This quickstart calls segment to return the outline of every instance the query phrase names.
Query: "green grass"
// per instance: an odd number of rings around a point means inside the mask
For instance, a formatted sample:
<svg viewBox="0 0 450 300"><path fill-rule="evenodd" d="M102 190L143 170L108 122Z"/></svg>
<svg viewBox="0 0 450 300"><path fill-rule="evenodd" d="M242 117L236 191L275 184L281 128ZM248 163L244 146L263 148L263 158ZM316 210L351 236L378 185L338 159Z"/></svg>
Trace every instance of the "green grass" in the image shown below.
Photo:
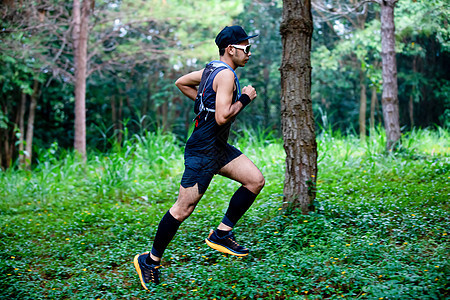
<svg viewBox="0 0 450 300"><path fill-rule="evenodd" d="M107 154L91 152L86 165L82 165L55 145L39 154L40 162L32 172L14 169L0 173L0 299L7 299L334 299L445 299L450 297L449 230L450 132L439 128L434 130L415 130L403 136L402 145L397 153L384 153L384 135L382 131L377 132L362 145L355 136L344 136L334 133L323 133L318 136L319 154L316 212L308 215L282 211L284 167L284 153L281 141L267 134L244 134L235 142L261 169L266 178L266 186L250 210L235 229L238 240L252 249L251 254L245 258L225 256L207 247L204 240L209 230L218 225L237 184L217 176L192 216L184 222L165 254L162 282L149 293L142 289L132 263L133 255L149 250L159 220L176 199L183 168L183 150L173 136L156 133L128 138L124 145Z"/></svg>

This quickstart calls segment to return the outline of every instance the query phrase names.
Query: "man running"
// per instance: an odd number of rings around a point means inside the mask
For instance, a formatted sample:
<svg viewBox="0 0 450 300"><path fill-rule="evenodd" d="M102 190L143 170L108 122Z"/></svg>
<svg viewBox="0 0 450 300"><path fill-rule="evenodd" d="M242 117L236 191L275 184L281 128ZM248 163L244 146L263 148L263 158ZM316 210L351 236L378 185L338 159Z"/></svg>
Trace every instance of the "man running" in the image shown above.
<svg viewBox="0 0 450 300"><path fill-rule="evenodd" d="M194 110L196 114L194 131L187 142L185 149L185 169L182 179L177 201L163 217L158 227L151 252L135 255L134 264L143 287L148 290L147 283L159 284L159 270L161 259L166 248L174 236L182 222L189 217L207 189L214 175L219 174L243 184L231 198L228 208L222 221L216 229L211 231L205 241L210 247L221 252L237 256L248 256L249 250L236 242L232 229L239 220L249 208L265 184L264 177L258 168L241 151L227 143L231 125L238 114L249 104L254 100L257 94L253 86L244 86L241 93L239 82L235 72L238 67L244 67L251 57L249 40L257 35L248 36L242 27L238 26L225 27L217 36L215 42L219 49L220 60L210 62L204 69L190 73L179 78L175 84L185 96L195 101Z"/></svg>

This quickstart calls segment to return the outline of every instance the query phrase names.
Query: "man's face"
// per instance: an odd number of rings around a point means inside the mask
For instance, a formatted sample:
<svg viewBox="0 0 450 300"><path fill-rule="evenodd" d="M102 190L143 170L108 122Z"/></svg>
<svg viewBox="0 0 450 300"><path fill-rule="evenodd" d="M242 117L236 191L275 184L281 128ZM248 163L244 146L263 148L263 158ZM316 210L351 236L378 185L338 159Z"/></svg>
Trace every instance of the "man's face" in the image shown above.
<svg viewBox="0 0 450 300"><path fill-rule="evenodd" d="M251 51L246 54L243 49L233 48L234 52L234 53L232 56L233 61L236 65L243 68L250 58L251 54ZM244 41L238 44L239 45L244 46L249 45L249 41L247 40Z"/></svg>

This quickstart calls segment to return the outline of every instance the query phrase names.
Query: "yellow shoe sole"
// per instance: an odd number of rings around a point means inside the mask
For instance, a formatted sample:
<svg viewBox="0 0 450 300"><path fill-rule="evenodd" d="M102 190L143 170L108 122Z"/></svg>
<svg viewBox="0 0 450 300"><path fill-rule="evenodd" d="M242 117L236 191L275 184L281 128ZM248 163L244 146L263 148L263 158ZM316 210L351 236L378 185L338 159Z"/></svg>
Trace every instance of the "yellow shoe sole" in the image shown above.
<svg viewBox="0 0 450 300"><path fill-rule="evenodd" d="M240 254L236 253L225 247L214 243L208 240L208 239L209 238L205 239L206 244L213 249L217 250L218 251L223 253L232 255L240 257L243 257L248 255L248 253L242 254Z"/></svg>
<svg viewBox="0 0 450 300"><path fill-rule="evenodd" d="M143 286L145 290L149 290L148 289L146 285L142 276L142 274L138 261L138 257L141 255L147 254L150 252L144 252L146 253L138 254L134 257L134 265L139 276L140 281L142 286Z"/></svg>

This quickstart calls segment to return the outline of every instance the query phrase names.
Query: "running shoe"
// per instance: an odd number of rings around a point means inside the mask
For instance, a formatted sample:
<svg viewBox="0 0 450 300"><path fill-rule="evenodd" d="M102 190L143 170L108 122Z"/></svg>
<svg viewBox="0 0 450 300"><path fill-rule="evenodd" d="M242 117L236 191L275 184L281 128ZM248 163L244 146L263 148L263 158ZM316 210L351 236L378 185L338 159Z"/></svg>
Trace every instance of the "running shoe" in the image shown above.
<svg viewBox="0 0 450 300"><path fill-rule="evenodd" d="M229 254L241 257L249 255L249 249L239 245L236 241L233 233L231 230L225 237L219 237L215 231L211 230L208 236L205 240L208 246L214 249L223 253Z"/></svg>
<svg viewBox="0 0 450 300"><path fill-rule="evenodd" d="M144 288L144 289L148 290L147 284L151 283L158 284L159 284L159 277L160 273L159 268L162 266L158 265L150 265L146 263L146 259L150 252L146 252L141 254L137 254L134 258L134 265L139 276L139 277L141 284Z"/></svg>

